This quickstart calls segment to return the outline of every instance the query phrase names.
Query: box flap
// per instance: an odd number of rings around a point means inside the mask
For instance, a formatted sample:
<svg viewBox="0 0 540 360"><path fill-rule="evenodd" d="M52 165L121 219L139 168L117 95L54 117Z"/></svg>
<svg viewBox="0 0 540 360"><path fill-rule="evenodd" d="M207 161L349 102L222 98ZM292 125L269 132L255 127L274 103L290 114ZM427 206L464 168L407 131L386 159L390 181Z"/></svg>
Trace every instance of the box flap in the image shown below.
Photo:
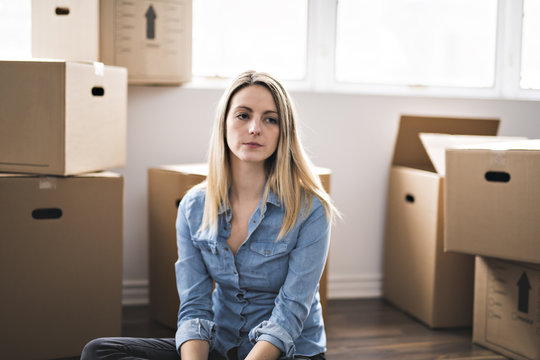
<svg viewBox="0 0 540 360"><path fill-rule="evenodd" d="M524 137L504 137L505 141L497 142L482 143L472 144L463 144L458 146L454 146L451 148L460 149L471 149L482 150L505 151L510 151L514 150L521 151L540 151L540 139L528 139Z"/></svg>
<svg viewBox="0 0 540 360"><path fill-rule="evenodd" d="M440 133L458 135L489 135L493 136L497 134L500 121L499 119L459 118L419 116L401 115L392 164L394 165L405 166L435 172L435 168L432 163L419 137L419 133Z"/></svg>
<svg viewBox="0 0 540 360"><path fill-rule="evenodd" d="M419 133L420 139L437 173L444 178L445 174L445 155L446 149L458 146L470 146L476 144L506 142L527 139L522 137L483 136L477 135L455 135L443 134Z"/></svg>

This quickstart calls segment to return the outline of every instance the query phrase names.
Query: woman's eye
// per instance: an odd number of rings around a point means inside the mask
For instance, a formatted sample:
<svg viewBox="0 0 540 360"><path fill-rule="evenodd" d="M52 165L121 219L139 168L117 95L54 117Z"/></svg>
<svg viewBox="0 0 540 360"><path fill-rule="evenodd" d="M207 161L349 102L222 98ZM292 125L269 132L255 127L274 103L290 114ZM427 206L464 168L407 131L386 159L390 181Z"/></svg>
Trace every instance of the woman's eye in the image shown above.
<svg viewBox="0 0 540 360"><path fill-rule="evenodd" d="M238 113L236 117L241 120L245 120L249 118L248 114L244 113Z"/></svg>
<svg viewBox="0 0 540 360"><path fill-rule="evenodd" d="M278 124L278 120L275 118L270 117L266 119L267 122L273 124Z"/></svg>

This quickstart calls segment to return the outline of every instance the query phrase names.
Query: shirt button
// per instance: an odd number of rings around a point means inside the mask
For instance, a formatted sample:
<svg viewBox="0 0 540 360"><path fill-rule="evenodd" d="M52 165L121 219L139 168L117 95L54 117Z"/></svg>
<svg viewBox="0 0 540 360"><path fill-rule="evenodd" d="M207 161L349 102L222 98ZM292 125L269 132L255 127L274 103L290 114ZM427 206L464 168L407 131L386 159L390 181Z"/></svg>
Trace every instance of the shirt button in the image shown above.
<svg viewBox="0 0 540 360"><path fill-rule="evenodd" d="M255 224L257 222L254 220L251 222Z"/></svg>
<svg viewBox="0 0 540 360"><path fill-rule="evenodd" d="M265 253L266 255L270 255L270 250L266 250Z"/></svg>

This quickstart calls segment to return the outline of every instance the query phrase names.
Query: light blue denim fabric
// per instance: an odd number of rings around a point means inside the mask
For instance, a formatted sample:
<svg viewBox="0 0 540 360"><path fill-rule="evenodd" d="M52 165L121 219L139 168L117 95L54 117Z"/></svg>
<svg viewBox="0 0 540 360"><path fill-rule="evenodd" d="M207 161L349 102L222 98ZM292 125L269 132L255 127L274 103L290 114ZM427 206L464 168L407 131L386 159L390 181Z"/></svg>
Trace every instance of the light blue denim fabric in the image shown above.
<svg viewBox="0 0 540 360"><path fill-rule="evenodd" d="M205 194L203 190L191 190L180 203L176 224L177 231L178 259L175 265L177 285L181 303L178 318L178 327L175 338L177 349L187 340L202 339L209 341L212 348L225 355L231 348L238 347L238 359L244 359L256 342L260 340L268 341L281 349L284 358L291 359L296 355L312 356L326 351L326 338L318 289L329 247L330 227L320 200L315 197L308 216L300 214L294 227L281 241L275 242L283 221L284 211L277 196L271 191L266 204L262 204L262 199L250 219L247 238L234 256L226 242L230 232L231 210L226 209L219 213L219 233L212 235L202 235L198 233L204 208ZM216 289L211 296L214 280Z"/></svg>

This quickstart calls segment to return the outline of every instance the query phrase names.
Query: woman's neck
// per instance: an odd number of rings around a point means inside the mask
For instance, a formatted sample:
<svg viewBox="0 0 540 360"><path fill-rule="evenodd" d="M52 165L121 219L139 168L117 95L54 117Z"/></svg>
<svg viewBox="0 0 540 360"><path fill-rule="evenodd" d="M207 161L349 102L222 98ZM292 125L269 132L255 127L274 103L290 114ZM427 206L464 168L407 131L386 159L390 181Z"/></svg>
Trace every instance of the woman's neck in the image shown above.
<svg viewBox="0 0 540 360"><path fill-rule="evenodd" d="M259 201L263 193L266 182L266 175L264 167L264 163L250 163L231 158L230 160L231 168L231 180L232 180L230 192L230 201Z"/></svg>

